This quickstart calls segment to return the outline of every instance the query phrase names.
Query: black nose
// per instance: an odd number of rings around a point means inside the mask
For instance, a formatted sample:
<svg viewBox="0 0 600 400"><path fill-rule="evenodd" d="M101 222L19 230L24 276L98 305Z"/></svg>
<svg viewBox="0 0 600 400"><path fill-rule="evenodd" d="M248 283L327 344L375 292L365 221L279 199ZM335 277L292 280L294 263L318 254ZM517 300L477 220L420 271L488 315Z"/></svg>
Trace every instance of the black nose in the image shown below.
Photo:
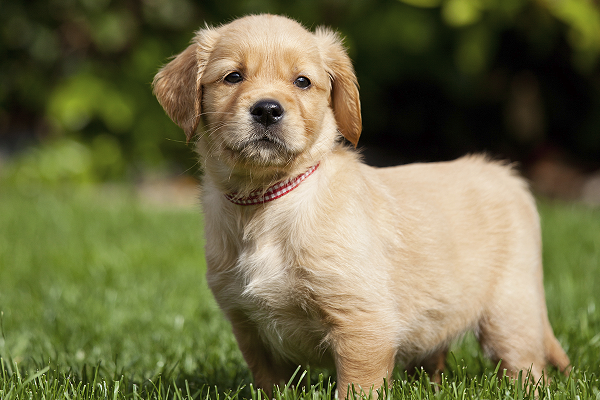
<svg viewBox="0 0 600 400"><path fill-rule="evenodd" d="M284 110L280 103L274 100L262 100L253 105L251 109L250 108L250 113L255 121L267 127L277 122L283 118Z"/></svg>

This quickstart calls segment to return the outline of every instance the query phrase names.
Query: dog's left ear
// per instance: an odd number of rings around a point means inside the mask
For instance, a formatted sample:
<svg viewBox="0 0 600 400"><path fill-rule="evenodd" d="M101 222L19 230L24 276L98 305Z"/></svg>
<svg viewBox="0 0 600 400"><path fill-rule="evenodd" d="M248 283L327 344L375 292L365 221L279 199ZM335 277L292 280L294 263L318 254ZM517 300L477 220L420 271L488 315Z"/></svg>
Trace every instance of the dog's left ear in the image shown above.
<svg viewBox="0 0 600 400"><path fill-rule="evenodd" d="M191 44L158 72L154 78L152 85L154 94L171 119L184 130L188 142L192 139L200 121L202 93L201 78L216 40L216 31L208 27L197 32Z"/></svg>
<svg viewBox="0 0 600 400"><path fill-rule="evenodd" d="M332 84L331 102L338 128L342 135L356 147L362 130L362 125L361 110L357 79L351 61L344 48L341 40L338 34L326 28L317 28L315 35L319 44L320 53L325 65L327 72L331 78Z"/></svg>

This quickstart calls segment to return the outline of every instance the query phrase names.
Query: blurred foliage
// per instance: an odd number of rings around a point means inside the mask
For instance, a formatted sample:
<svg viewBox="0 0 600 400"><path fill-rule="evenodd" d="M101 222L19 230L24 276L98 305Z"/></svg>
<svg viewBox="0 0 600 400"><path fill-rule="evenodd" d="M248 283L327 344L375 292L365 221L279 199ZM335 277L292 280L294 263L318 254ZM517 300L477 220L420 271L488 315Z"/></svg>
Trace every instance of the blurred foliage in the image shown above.
<svg viewBox="0 0 600 400"><path fill-rule="evenodd" d="M363 144L387 149L391 155L409 160L450 158L466 151L489 150L521 160L542 146L558 146L590 163L600 160L600 9L598 0L205 0L201 2L188 0L0 0L0 151L26 150L12 170L28 170L31 176L53 176L54 181L71 174L87 180L111 179L148 168L184 169L194 167L193 153L184 143L184 136L178 127L169 120L151 93L150 83L158 68L187 46L195 30L205 23L218 24L248 13L268 12L289 15L311 28L324 24L342 32L354 61L362 91L364 129ZM41 143L43 147L29 147L33 143Z"/></svg>
<svg viewBox="0 0 600 400"><path fill-rule="evenodd" d="M0 179L10 183L15 187L27 190L40 182L50 186L57 186L64 183L89 184L113 180L118 180L124 176L126 171L126 163L122 153L120 144L115 138L109 135L101 135L94 137L89 143L83 143L67 138L51 141L43 146L35 146L22 153L0 171Z"/></svg>

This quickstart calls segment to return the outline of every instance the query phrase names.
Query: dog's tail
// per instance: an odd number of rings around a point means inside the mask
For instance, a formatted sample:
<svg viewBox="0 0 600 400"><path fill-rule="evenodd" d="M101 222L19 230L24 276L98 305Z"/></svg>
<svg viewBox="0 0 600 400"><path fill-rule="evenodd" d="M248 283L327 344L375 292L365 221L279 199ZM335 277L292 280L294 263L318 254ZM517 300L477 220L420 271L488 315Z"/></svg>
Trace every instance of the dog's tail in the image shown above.
<svg viewBox="0 0 600 400"><path fill-rule="evenodd" d="M571 367L569 358L563 349L561 345L555 336L549 322L546 317L546 325L544 343L546 358L547 362L551 364L560 370L563 374L568 375L570 371Z"/></svg>

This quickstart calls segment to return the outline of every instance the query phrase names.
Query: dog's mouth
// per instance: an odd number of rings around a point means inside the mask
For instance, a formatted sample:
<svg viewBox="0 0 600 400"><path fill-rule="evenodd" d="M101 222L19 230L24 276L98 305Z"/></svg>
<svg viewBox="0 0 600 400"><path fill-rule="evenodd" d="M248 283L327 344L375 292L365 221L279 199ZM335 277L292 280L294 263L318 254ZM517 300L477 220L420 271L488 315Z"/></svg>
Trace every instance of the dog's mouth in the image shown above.
<svg viewBox="0 0 600 400"><path fill-rule="evenodd" d="M233 153L235 160L241 159L245 161L262 165L278 165L288 163L293 160L296 154L284 140L280 138L278 134L265 130L262 132L256 132L248 139L238 142L231 146L229 146L229 150Z"/></svg>
<svg viewBox="0 0 600 400"><path fill-rule="evenodd" d="M282 149L286 149L287 147L284 141L272 134L266 133L256 139L249 141L254 143L259 146L272 147L277 147Z"/></svg>

